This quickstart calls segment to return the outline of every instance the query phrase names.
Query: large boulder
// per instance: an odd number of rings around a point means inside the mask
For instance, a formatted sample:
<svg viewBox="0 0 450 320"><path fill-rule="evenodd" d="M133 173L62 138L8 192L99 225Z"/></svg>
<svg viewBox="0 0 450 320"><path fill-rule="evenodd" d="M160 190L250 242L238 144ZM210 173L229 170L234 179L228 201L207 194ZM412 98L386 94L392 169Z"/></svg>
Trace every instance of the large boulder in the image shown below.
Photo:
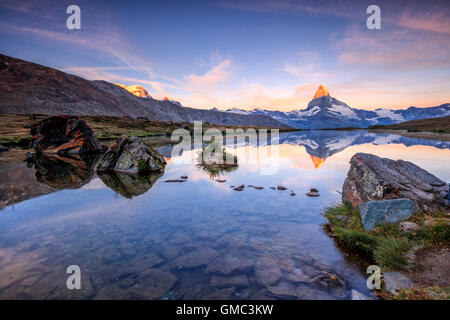
<svg viewBox="0 0 450 320"><path fill-rule="evenodd" d="M157 172L163 171L166 164L166 161L162 155L155 149L146 145L142 139L134 137L130 138L125 136L114 141L109 145L108 149L97 165L97 171L114 171L135 174Z"/></svg>
<svg viewBox="0 0 450 320"><path fill-rule="evenodd" d="M362 203L374 200L380 200L404 198L412 200L424 211L447 211L449 208L444 199L448 196L449 188L447 184L430 173L410 162L401 160L396 161L389 159L376 156L371 154L357 153L351 158L350 162L351 166L343 186L342 195L342 200L350 202L352 206L359 209Z"/></svg>
<svg viewBox="0 0 450 320"><path fill-rule="evenodd" d="M373 230L377 225L387 223L396 223L408 219L419 210L418 204L409 199L392 199L390 200L382 200L365 202L360 205L360 214L363 225L366 230Z"/></svg>
<svg viewBox="0 0 450 320"><path fill-rule="evenodd" d="M30 132L32 136L32 144L37 153L48 154L65 154L78 155L92 153L98 153L102 151L102 145L91 128L82 120L75 116L65 115L55 116L46 118L32 126Z"/></svg>

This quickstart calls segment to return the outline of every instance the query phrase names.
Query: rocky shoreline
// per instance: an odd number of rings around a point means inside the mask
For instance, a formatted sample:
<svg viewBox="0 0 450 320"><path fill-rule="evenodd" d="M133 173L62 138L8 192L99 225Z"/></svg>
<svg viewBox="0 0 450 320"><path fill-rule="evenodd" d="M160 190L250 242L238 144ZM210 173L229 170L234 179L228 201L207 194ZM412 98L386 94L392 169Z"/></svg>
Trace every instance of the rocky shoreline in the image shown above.
<svg viewBox="0 0 450 320"><path fill-rule="evenodd" d="M450 268L450 222L449 187L446 183L419 167L407 161L385 159L369 154L357 153L350 160L351 166L343 186L342 197L342 204L327 209L324 215L328 221L328 229L339 245L365 257L372 263L381 268L383 275L383 285L381 290L373 292L384 299L420 299L450 299L450 277L447 272ZM432 273L428 272L430 268L434 268Z"/></svg>

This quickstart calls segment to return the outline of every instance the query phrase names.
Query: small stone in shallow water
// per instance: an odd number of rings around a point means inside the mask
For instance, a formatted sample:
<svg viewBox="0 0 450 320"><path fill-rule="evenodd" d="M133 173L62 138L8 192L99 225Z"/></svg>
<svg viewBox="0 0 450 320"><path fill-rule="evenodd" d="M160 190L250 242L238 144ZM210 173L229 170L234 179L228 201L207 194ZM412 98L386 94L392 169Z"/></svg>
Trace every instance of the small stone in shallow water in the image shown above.
<svg viewBox="0 0 450 320"><path fill-rule="evenodd" d="M274 187L268 187L271 188L269 189L276 190L276 188Z"/></svg>
<svg viewBox="0 0 450 320"><path fill-rule="evenodd" d="M177 183L184 182L187 180L177 179L172 179L168 180L163 181L165 182L172 183Z"/></svg>
<svg viewBox="0 0 450 320"><path fill-rule="evenodd" d="M188 176L180 176L180 178L185 180L188 179Z"/></svg>
<svg viewBox="0 0 450 320"><path fill-rule="evenodd" d="M254 189L260 190L265 189L263 188L265 187L257 186L253 188L256 188Z"/></svg>
<svg viewBox="0 0 450 320"><path fill-rule="evenodd" d="M291 191L290 196L295 196L296 194L295 193Z"/></svg>
<svg viewBox="0 0 450 320"><path fill-rule="evenodd" d="M286 190L287 188L283 186L279 186L278 185L277 190Z"/></svg>
<svg viewBox="0 0 450 320"><path fill-rule="evenodd" d="M245 185L243 184L239 186L238 187L238 188L243 189L245 188Z"/></svg>
<svg viewBox="0 0 450 320"><path fill-rule="evenodd" d="M242 191L243 189L239 187L237 187L232 190L238 191Z"/></svg>
<svg viewBox="0 0 450 320"><path fill-rule="evenodd" d="M248 185L249 188L254 188L256 186L252 185Z"/></svg>
<svg viewBox="0 0 450 320"><path fill-rule="evenodd" d="M305 194L308 196L311 197L316 197L320 196L318 192L309 192Z"/></svg>
<svg viewBox="0 0 450 320"><path fill-rule="evenodd" d="M235 186L233 185L231 186L229 187L231 188L235 188Z"/></svg>
<svg viewBox="0 0 450 320"><path fill-rule="evenodd" d="M223 183L227 181L226 179L216 179L216 182Z"/></svg>
<svg viewBox="0 0 450 320"><path fill-rule="evenodd" d="M319 191L319 190L315 188L311 188L310 191L310 192L314 192L318 193Z"/></svg>

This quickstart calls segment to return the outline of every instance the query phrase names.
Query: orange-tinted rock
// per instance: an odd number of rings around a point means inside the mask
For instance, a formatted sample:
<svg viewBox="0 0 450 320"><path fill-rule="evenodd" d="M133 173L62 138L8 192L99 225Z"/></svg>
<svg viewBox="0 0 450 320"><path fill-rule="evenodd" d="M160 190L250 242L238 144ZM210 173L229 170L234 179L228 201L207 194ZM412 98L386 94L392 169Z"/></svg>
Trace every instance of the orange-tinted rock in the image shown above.
<svg viewBox="0 0 450 320"><path fill-rule="evenodd" d="M84 121L75 116L65 115L61 116L54 116L46 118L32 126L30 131L32 138L32 144L37 153L52 154L80 154L102 152L102 146L92 129L90 129Z"/></svg>
<svg viewBox="0 0 450 320"><path fill-rule="evenodd" d="M115 85L116 85L122 88L139 97L147 98L151 98L151 97L146 89L139 85L126 86L121 84L116 83Z"/></svg>
<svg viewBox="0 0 450 320"><path fill-rule="evenodd" d="M312 100L325 96L327 96L329 95L329 91L322 85L320 85L314 96Z"/></svg>

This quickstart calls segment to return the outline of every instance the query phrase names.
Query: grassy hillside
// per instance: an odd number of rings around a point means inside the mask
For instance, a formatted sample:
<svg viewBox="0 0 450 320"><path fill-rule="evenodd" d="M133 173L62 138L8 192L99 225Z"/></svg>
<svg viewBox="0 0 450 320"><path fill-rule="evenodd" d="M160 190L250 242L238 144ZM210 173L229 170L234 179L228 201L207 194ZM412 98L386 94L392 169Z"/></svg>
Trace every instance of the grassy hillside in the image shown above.
<svg viewBox="0 0 450 320"><path fill-rule="evenodd" d="M406 130L409 132L424 132L424 131L440 133L450 133L450 116L445 117L428 119L414 120L395 124L389 125L377 125L369 127L369 129L397 130Z"/></svg>

